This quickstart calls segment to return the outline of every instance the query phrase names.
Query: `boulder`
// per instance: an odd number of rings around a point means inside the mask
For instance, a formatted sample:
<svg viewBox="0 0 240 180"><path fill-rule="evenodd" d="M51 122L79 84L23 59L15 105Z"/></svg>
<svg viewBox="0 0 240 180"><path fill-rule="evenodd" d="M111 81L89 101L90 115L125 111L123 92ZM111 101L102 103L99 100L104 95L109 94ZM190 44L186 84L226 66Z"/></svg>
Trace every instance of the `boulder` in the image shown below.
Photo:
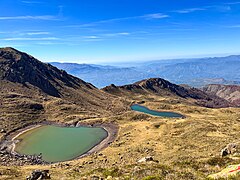
<svg viewBox="0 0 240 180"><path fill-rule="evenodd" d="M146 156L148 157L144 157L137 161L139 163L145 162L154 161L154 160L152 156Z"/></svg>
<svg viewBox="0 0 240 180"><path fill-rule="evenodd" d="M235 143L231 143L229 144L221 150L221 156L223 157L228 155L231 154L235 153L237 150L237 144Z"/></svg>
<svg viewBox="0 0 240 180"><path fill-rule="evenodd" d="M52 179L50 177L49 170L36 170L32 171L31 175L27 177L27 180L37 180L48 179Z"/></svg>
<svg viewBox="0 0 240 180"><path fill-rule="evenodd" d="M0 132L1 133L6 133L6 130L5 129L1 129Z"/></svg>

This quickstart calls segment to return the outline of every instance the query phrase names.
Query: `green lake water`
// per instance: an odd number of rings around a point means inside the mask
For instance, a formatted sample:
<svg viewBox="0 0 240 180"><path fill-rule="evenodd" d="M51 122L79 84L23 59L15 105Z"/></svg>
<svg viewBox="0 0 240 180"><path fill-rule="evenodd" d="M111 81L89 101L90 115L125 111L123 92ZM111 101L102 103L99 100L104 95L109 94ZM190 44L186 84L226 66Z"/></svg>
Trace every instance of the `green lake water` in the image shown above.
<svg viewBox="0 0 240 180"><path fill-rule="evenodd" d="M143 106L136 104L135 104L131 106L131 109L135 111L141 112L155 116L163 117L178 118L183 118L184 116L178 113L172 112L166 112L162 111L164 112L159 111L151 110Z"/></svg>
<svg viewBox="0 0 240 180"><path fill-rule="evenodd" d="M68 127L46 126L42 126L29 131L25 132L17 138L21 142L17 143L15 151L21 154L31 155L38 154L42 153L43 160L50 162L54 162L65 161L73 159L85 153L91 149L100 142L108 136L107 132L103 128L73 127L74 128Z"/></svg>

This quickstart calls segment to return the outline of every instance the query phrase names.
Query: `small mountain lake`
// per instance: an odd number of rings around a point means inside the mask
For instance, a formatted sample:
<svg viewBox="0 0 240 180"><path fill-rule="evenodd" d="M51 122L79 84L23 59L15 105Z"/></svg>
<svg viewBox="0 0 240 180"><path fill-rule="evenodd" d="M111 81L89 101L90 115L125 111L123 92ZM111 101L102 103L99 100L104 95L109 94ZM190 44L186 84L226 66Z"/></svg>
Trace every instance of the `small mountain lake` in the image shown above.
<svg viewBox="0 0 240 180"><path fill-rule="evenodd" d="M184 116L178 113L172 112L166 112L162 111L164 112L159 111L151 110L146 107L136 104L135 104L131 106L131 109L135 111L141 112L155 116L163 117L178 118L183 118Z"/></svg>
<svg viewBox="0 0 240 180"><path fill-rule="evenodd" d="M45 125L26 132L15 138L20 141L16 144L15 151L20 154L31 155L35 155L33 154L39 155L41 152L43 160L50 162L55 162L71 160L80 156L87 152L99 143L108 136L107 131L102 128L82 127L59 127L55 126Z"/></svg>

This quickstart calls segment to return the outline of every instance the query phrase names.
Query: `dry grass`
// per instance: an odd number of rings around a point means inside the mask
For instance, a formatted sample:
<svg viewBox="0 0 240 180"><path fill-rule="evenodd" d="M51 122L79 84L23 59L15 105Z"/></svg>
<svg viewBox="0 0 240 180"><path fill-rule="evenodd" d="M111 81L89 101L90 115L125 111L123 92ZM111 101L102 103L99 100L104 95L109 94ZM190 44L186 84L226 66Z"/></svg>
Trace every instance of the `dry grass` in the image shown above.
<svg viewBox="0 0 240 180"><path fill-rule="evenodd" d="M162 109L181 113L186 115L187 119L173 119L154 117L145 115L135 112L128 112L118 115L103 118L99 117L95 117L92 121L96 120L113 121L119 124L120 128L117 140L107 148L101 152L103 155L94 154L79 160L57 164L50 166L36 166L14 167L0 167L0 179L13 179L17 176L19 179L24 178L34 169L49 169L52 175L52 179L80 179L89 178L95 175L99 177L106 178L110 176L114 178L125 179L136 179L153 180L163 179L176 180L197 179L205 179L208 175L219 171L227 165L239 163L240 159L220 158L220 151L226 144L239 141L240 133L240 116L239 109L235 108L219 109L209 109L196 106L192 106L187 103L177 103L171 97L167 98L152 96L146 98L142 97L134 97L128 100L145 101L144 105L155 110L160 110ZM139 159L149 155L159 162L137 163ZM76 107L64 104L59 112L63 112ZM68 120L79 120L81 113L77 113ZM61 120L66 113L60 114L57 119Z"/></svg>

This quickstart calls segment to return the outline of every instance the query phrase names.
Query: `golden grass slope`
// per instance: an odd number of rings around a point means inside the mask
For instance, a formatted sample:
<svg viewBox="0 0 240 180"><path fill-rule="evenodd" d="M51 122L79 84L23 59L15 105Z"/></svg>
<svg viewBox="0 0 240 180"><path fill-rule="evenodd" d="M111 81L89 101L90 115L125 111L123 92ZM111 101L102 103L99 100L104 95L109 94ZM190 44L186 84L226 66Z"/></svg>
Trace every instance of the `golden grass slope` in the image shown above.
<svg viewBox="0 0 240 180"><path fill-rule="evenodd" d="M99 153L78 160L46 166L5 167L0 167L0 179L24 179L33 169L49 169L53 179L89 179L99 177L106 179L141 179L145 180L154 179L182 180L193 179L206 179L209 174L217 173L228 165L240 163L239 156L220 158L220 151L226 144L239 141L240 131L240 112L238 108L211 109L190 105L186 103L172 103L175 101L170 97L166 98L152 95L147 97L134 97L128 100L139 101L145 101L144 105L155 110L167 110L181 113L186 115L186 119L173 119L154 117L131 111L130 110L118 115L112 114L111 117L88 119L84 121L95 121L114 122L118 124L120 128L117 140L108 147ZM156 162L139 163L136 161L147 156L152 156Z"/></svg>

